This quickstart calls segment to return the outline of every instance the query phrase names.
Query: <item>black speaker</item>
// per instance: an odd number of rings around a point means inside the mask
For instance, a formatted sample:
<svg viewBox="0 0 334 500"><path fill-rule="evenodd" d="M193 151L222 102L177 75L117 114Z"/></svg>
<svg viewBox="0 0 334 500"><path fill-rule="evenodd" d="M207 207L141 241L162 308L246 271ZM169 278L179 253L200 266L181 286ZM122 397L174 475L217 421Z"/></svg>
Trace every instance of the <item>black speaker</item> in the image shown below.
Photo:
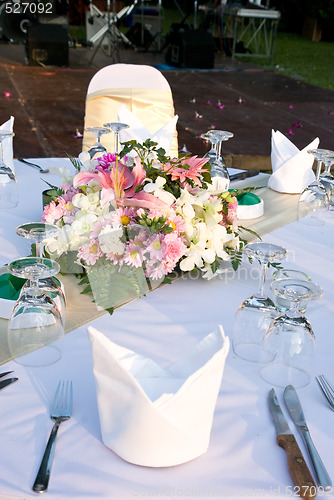
<svg viewBox="0 0 334 500"><path fill-rule="evenodd" d="M214 67L215 45L213 37L208 31L199 29L193 29L185 25L177 24L172 26L170 31L167 35L167 40L168 46L166 54L166 62L171 65L179 67L196 68L210 69Z"/></svg>
<svg viewBox="0 0 334 500"><path fill-rule="evenodd" d="M69 66L69 46L68 29L67 25L54 24L50 23L33 25L28 31L28 48L29 64L32 65L50 66L48 65L61 66Z"/></svg>

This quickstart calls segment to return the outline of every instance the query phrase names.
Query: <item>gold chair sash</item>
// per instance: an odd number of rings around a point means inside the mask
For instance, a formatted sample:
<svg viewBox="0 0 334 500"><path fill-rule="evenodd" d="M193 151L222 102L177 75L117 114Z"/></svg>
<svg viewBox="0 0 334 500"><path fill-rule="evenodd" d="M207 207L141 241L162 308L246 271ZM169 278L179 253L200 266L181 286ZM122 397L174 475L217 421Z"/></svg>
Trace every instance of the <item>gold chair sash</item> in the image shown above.
<svg viewBox="0 0 334 500"><path fill-rule="evenodd" d="M117 112L121 105L125 104L128 108L143 124L148 130L152 134L168 123L175 115L173 100L171 92L153 89L131 88L122 88L118 89L106 89L87 95L86 99L85 120L84 127L91 127L103 126L104 123L111 122L117 122ZM114 152L114 139L113 134L106 134L101 137L101 142L110 152ZM95 140L93 135L84 131L83 142L83 150L87 150L93 145ZM175 131L171 147L169 152L169 156L174 157L178 157L178 144L177 131Z"/></svg>

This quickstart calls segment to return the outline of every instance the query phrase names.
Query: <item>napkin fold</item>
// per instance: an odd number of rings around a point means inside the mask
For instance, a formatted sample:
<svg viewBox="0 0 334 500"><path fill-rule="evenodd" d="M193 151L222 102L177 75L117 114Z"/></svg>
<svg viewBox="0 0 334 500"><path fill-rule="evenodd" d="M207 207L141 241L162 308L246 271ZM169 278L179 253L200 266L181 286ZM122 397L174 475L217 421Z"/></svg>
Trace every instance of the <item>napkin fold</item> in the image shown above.
<svg viewBox="0 0 334 500"><path fill-rule="evenodd" d="M113 342L93 327L87 327L91 345L101 431L104 444L125 460L138 465L154 467L163 467L181 464L200 456L206 452L209 445L213 416L220 387L226 358L229 350L229 339L224 334L223 328L219 325L216 330L205 337L191 352L165 369L159 366L152 360Z"/></svg>
<svg viewBox="0 0 334 500"><path fill-rule="evenodd" d="M132 140L136 140L137 142L142 143L149 138L158 143L158 147L162 147L166 152L167 155L171 147L173 138L175 133L176 125L178 119L178 115L176 115L166 124L158 130L152 133L145 127L138 117L137 117L129 110L125 104L122 104L118 111L118 118L119 122L129 125L129 128L121 130L119 134L120 142L124 142Z"/></svg>
<svg viewBox="0 0 334 500"><path fill-rule="evenodd" d="M3 140L3 159L5 164L14 172L14 168L13 147L13 137L8 137ZM12 115L9 120L0 126L0 130L13 132L14 121L14 117Z"/></svg>
<svg viewBox="0 0 334 500"><path fill-rule="evenodd" d="M311 183L315 178L312 168L314 160L313 156L306 152L311 149L316 149L319 145L319 138L314 139L309 145L300 150L285 136L279 131L272 130L271 147L271 154L272 174L268 181L268 187L279 192L293 194L301 193L305 187Z"/></svg>

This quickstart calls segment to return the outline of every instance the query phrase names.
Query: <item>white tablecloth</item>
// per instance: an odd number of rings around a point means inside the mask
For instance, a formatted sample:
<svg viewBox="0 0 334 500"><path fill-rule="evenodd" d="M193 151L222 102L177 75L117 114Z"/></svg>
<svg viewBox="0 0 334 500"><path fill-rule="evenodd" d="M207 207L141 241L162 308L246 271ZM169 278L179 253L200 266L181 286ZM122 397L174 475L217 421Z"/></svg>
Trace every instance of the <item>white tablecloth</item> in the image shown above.
<svg viewBox="0 0 334 500"><path fill-rule="evenodd" d="M14 370L20 380L0 392L0 500L36 498L31 489L52 424L48 412L59 378L73 379L74 401L72 418L60 427L47 498L54 500L74 499L109 500L192 498L208 499L281 498L298 498L288 471L285 453L276 443L276 432L268 409L267 396L271 387L260 379L257 365L240 360L231 350L228 356L214 418L210 445L207 453L200 458L177 467L152 469L132 465L123 461L102 443L97 409L90 348L85 326L65 335L64 358L56 365L46 368L27 369L12 361L1 367L1 371ZM193 284L191 277L183 278L119 309L111 316L106 315L90 323L116 342L153 359L164 367L175 360L221 323L227 335L231 337L235 311L241 302L257 288L259 273L258 265L245 263L238 271L210 281L199 279ZM332 328L334 313L334 273L332 264L334 241L334 220L316 230L294 222L264 237L265 241L283 245L289 250L288 265L305 271L326 290L322 299L309 305L307 315L313 325L317 341L317 357L314 363L315 373L324 373L334 381L333 357L334 343ZM313 439L330 475L334 479L334 434L333 415L313 379L310 385L298 391ZM40 174L29 167L25 174L27 182L20 206L7 218L8 213L1 215L2 241L15 241L12 250L6 252L1 244L1 258L24 255L24 240L11 237L16 223L15 214L25 222L39 219L41 206L33 206L33 197L40 192ZM281 389L277 387L276 392L289 423L312 470L304 445L285 408ZM319 497L334 498L333 492L320 492Z"/></svg>

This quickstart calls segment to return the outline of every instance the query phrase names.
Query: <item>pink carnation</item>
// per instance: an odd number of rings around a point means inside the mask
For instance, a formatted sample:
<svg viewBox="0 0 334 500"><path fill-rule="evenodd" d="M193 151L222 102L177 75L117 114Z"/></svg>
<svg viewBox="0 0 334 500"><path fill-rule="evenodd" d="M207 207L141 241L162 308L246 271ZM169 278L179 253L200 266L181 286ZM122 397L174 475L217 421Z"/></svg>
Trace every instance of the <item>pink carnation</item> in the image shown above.
<svg viewBox="0 0 334 500"><path fill-rule="evenodd" d="M164 258L168 261L173 261L174 263L178 262L181 257L185 254L187 248L183 241L183 237L182 239L177 233L173 232L166 235L163 242L163 248Z"/></svg>
<svg viewBox="0 0 334 500"><path fill-rule="evenodd" d="M51 223L49 224L54 224L61 219L64 213L65 209L66 202L65 201L62 197L58 197L57 202L53 200L47 205L44 208L42 216L42 222Z"/></svg>

